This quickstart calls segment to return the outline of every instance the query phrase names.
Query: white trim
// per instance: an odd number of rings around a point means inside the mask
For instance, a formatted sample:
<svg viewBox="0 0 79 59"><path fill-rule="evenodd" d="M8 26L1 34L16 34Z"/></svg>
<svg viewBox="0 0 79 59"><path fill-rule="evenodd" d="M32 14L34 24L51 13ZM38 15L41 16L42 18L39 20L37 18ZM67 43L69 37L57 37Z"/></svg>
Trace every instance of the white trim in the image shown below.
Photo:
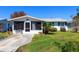
<svg viewBox="0 0 79 59"><path fill-rule="evenodd" d="M24 23L24 27L23 34L25 31L25 20Z"/></svg>
<svg viewBox="0 0 79 59"><path fill-rule="evenodd" d="M13 33L15 33L14 28L14 21L12 21L12 29Z"/></svg>
<svg viewBox="0 0 79 59"><path fill-rule="evenodd" d="M44 31L42 30L30 30L30 32L25 32L22 34L28 34L26 33L35 34L39 34L37 33Z"/></svg>
<svg viewBox="0 0 79 59"><path fill-rule="evenodd" d="M10 21L14 20L14 21L18 19L24 18L28 17L34 19L41 21L44 21L38 18L27 15L24 16L19 17L10 19L7 20Z"/></svg>
<svg viewBox="0 0 79 59"><path fill-rule="evenodd" d="M24 28L23 33L27 32L24 30L26 30L25 26L26 28L25 24L27 23L30 23L30 31L31 29L31 21L24 21Z"/></svg>

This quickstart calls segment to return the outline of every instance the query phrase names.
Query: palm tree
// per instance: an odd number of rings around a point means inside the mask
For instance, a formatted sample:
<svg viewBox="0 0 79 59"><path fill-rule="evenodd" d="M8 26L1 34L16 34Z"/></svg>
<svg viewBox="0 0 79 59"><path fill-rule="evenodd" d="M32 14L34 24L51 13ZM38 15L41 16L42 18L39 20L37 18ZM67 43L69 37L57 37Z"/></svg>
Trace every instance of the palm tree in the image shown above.
<svg viewBox="0 0 79 59"><path fill-rule="evenodd" d="M49 32L50 27L51 29L51 23L49 22L43 22L43 32L44 34L48 34Z"/></svg>

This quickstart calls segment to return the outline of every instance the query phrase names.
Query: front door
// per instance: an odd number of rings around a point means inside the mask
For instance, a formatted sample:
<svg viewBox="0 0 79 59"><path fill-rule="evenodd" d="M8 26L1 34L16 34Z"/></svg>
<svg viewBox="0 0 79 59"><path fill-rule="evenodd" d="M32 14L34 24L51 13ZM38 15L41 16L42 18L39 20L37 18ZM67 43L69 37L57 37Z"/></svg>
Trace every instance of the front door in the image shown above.
<svg viewBox="0 0 79 59"><path fill-rule="evenodd" d="M30 24L31 23L27 22L25 24L25 31L28 32L30 31Z"/></svg>

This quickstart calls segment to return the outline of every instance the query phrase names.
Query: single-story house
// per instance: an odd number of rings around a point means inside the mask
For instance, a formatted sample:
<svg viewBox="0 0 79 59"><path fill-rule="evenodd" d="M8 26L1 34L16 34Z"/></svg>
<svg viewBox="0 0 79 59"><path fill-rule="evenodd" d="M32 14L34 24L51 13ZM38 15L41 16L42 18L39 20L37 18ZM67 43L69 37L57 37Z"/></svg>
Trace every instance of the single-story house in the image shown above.
<svg viewBox="0 0 79 59"><path fill-rule="evenodd" d="M25 34L26 33L36 33L44 31L43 30L43 26L42 26L44 21L47 22L51 22L52 23L52 27L58 28L56 29L59 31L60 31L60 27L64 27L66 30L67 32L68 28L67 23L68 21L64 19L59 19L55 18L55 19L52 18L48 19L50 18L44 19L36 18L31 16L25 15L27 16L23 16L15 18L9 19L10 24L11 22L12 27L12 31L14 34L21 33Z"/></svg>

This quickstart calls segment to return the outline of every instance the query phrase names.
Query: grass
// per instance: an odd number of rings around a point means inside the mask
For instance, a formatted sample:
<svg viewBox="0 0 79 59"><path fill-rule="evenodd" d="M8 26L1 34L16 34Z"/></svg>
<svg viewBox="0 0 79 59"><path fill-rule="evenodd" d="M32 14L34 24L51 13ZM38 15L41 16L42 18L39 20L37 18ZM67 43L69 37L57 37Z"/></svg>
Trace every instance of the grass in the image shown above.
<svg viewBox="0 0 79 59"><path fill-rule="evenodd" d="M39 34L40 35L35 35L33 38L32 42L19 48L17 51L18 51L22 52L20 51L25 52L30 52L28 51L33 52L75 52L79 51L79 33L65 32L52 32L54 33L50 33L46 35L42 34L41 35Z"/></svg>
<svg viewBox="0 0 79 59"><path fill-rule="evenodd" d="M0 40L2 40L8 37L10 35L6 32L0 32Z"/></svg>

